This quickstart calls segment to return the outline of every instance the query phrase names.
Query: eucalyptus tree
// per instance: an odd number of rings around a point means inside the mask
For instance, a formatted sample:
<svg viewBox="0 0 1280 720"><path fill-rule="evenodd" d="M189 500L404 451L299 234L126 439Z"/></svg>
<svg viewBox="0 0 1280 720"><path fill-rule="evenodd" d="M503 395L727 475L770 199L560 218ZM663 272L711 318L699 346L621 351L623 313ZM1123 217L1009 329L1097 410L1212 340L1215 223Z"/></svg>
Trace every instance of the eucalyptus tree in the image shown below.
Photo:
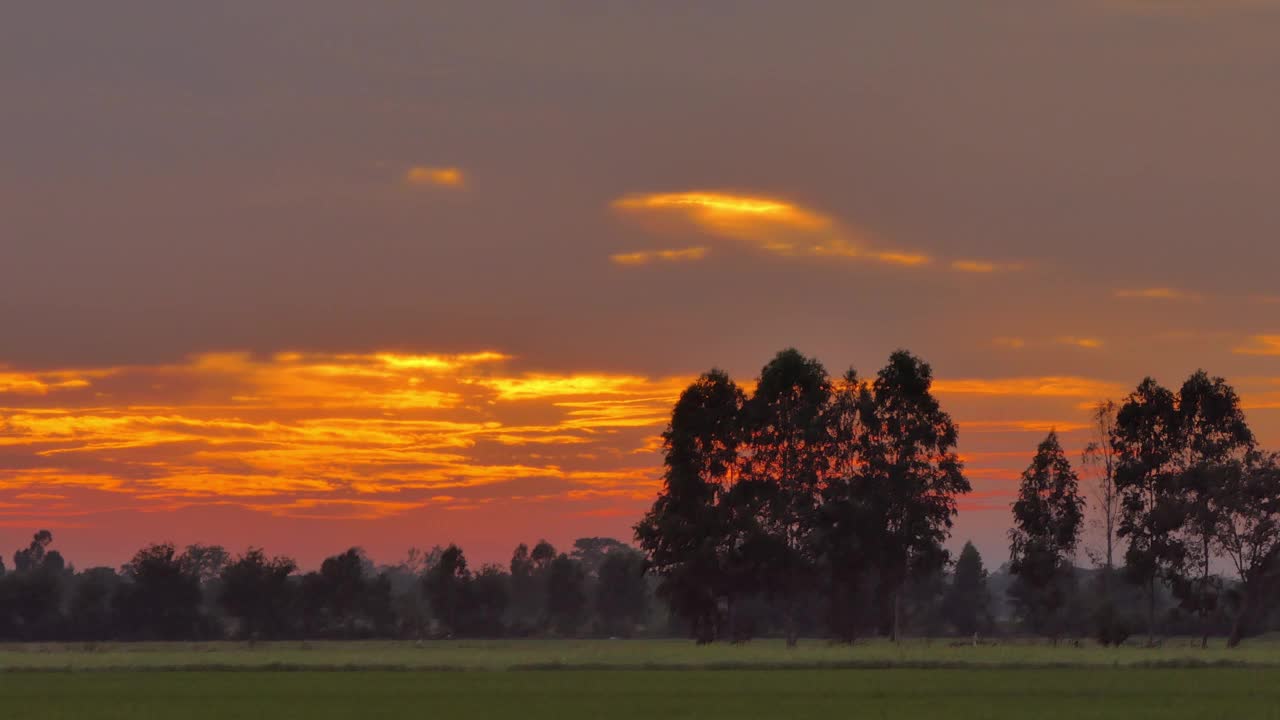
<svg viewBox="0 0 1280 720"><path fill-rule="evenodd" d="M683 392L673 408L671 422L663 435L664 467L663 486L649 511L635 527L636 540L648 558L648 569L659 577L658 594L666 599L674 614L686 621L699 643L712 641L718 632L720 599L733 603L722 560L729 551L725 509L720 502L737 478L745 395L724 371L713 370L699 377Z"/></svg>
<svg viewBox="0 0 1280 720"><path fill-rule="evenodd" d="M1148 643L1154 643L1156 590L1159 579L1176 577L1186 558L1185 544L1180 535L1185 519L1180 487L1181 481L1178 467L1181 426L1176 396L1153 379L1147 377L1125 400L1118 411L1112 438L1116 451L1115 482L1121 501L1121 515L1117 535L1126 541L1125 568L1130 580L1146 588Z"/></svg>
<svg viewBox="0 0 1280 720"><path fill-rule="evenodd" d="M1200 616L1202 627L1202 647L1208 646L1209 616L1216 608L1221 589L1219 581L1211 574L1212 555L1224 518L1224 491L1230 487L1241 463L1253 449L1254 441L1235 390L1221 378L1211 378L1201 369L1186 380L1178 394L1179 433L1177 438L1179 483L1186 522L1183 527L1188 566L1174 584L1183 606Z"/></svg>
<svg viewBox="0 0 1280 720"><path fill-rule="evenodd" d="M832 382L823 365L791 348L778 353L762 370L754 392L745 407L741 485L752 487L759 500L755 542L768 553L758 557L762 586L781 604L788 646L797 644L798 600L814 579L815 564L813 536L821 490L828 473L832 439L827 426L832 398Z"/></svg>
<svg viewBox="0 0 1280 720"><path fill-rule="evenodd" d="M857 491L865 504L868 530L864 535L871 545L865 549L879 577L881 606L891 606L890 635L895 640L900 637L902 588L911 574L924 575L944 565L948 556L942 545L949 536L956 515L958 497L972 490L956 450L958 429L931 392L933 380L931 366L906 351L896 351L873 382L860 411L860 468L857 474Z"/></svg>
<svg viewBox="0 0 1280 720"><path fill-rule="evenodd" d="M1073 585L1073 556L1079 541L1084 515L1084 501L1079 492L1079 481L1062 448L1056 432L1052 431L1040 444L1030 465L1022 474L1018 496L1012 507L1014 526L1009 532L1011 544L1010 572L1014 577L1009 594L1024 621L1036 632L1048 634L1056 640L1062 628L1060 615Z"/></svg>
<svg viewBox="0 0 1280 720"><path fill-rule="evenodd" d="M1264 599L1280 591L1280 454L1253 453L1245 462L1235 464L1236 470L1221 497L1222 514L1217 536L1219 547L1229 559L1238 576L1240 601L1227 642L1229 648L1239 644L1248 625L1262 608Z"/></svg>

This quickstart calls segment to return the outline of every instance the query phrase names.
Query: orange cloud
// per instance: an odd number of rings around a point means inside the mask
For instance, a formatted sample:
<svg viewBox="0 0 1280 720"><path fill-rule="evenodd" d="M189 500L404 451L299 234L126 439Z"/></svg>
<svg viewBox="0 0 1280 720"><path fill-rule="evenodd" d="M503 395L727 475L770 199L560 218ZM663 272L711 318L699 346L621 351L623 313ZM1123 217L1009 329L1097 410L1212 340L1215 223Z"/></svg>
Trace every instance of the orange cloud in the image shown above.
<svg viewBox="0 0 1280 720"><path fill-rule="evenodd" d="M444 167L412 166L405 172L405 183L416 186L431 186L451 188L461 188L465 183L463 172L457 167Z"/></svg>
<svg viewBox="0 0 1280 720"><path fill-rule="evenodd" d="M1120 396L1125 391L1123 387L1113 383L1086 378L1066 376L1008 378L937 380L932 388L940 394L1042 397L1076 397L1099 398Z"/></svg>
<svg viewBox="0 0 1280 720"><path fill-rule="evenodd" d="M674 250L642 251L614 254L609 257L613 263L623 265L643 265L655 262L686 262L700 260L708 254L708 248L700 246Z"/></svg>
<svg viewBox="0 0 1280 720"><path fill-rule="evenodd" d="M0 522L39 511L67 515L47 501L39 508L31 499L87 492L110 492L121 504L81 503L75 512L144 511L211 505L233 506L274 515L315 518L368 518L451 502L440 497L460 497L459 506L475 506L477 489L543 478L561 485L553 494L570 502L589 498L592 487L633 498L652 494L658 466L619 473L618 460L650 441L668 420L671 405L689 379L594 372L531 373L512 370L513 357L496 351L449 354L368 353L364 354L282 353L266 356L238 353L203 354L182 363L26 373L0 387L0 506Z"/></svg>
<svg viewBox="0 0 1280 720"><path fill-rule="evenodd" d="M1151 288L1128 289L1121 289L1114 292L1116 298L1158 300L1170 300L1197 301L1202 298L1199 294L1168 287L1149 287Z"/></svg>
<svg viewBox="0 0 1280 720"><path fill-rule="evenodd" d="M1280 355L1280 334L1264 334L1251 336L1245 344L1233 348L1233 353L1244 355Z"/></svg>
<svg viewBox="0 0 1280 720"><path fill-rule="evenodd" d="M1005 263L982 260L967 259L953 260L950 264L951 269L958 272L986 274L1000 272L1008 272L1020 270L1024 267L1021 263Z"/></svg>
<svg viewBox="0 0 1280 720"><path fill-rule="evenodd" d="M1101 339L1090 337L1068 336L1062 336L1055 339L1056 344L1071 346L1083 349L1098 349L1103 347L1104 343Z"/></svg>
<svg viewBox="0 0 1280 720"><path fill-rule="evenodd" d="M997 337L992 340L993 344L999 347L1016 350L1023 349L1027 344L1023 338L1015 337L1005 337Z"/></svg>
<svg viewBox="0 0 1280 720"><path fill-rule="evenodd" d="M844 226L825 214L779 198L712 191L683 192L628 195L613 201L613 209L633 214L673 216L689 224L698 231L714 236L741 242L759 251L781 256L836 257L867 260L902 266L927 265L932 259L923 253L878 249L868 236ZM644 255L631 254L625 258L636 256L633 265L648 259Z"/></svg>

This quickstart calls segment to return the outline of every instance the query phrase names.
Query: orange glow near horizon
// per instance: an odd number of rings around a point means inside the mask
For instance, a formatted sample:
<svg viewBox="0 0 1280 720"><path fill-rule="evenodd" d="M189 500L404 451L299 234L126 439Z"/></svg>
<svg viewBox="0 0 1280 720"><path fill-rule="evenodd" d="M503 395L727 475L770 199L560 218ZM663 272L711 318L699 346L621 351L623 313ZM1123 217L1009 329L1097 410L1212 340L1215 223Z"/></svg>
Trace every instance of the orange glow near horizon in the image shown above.
<svg viewBox="0 0 1280 720"><path fill-rule="evenodd" d="M208 353L178 363L49 370L3 370L0 403L0 528L92 527L130 517L129 527L158 540L184 532L192 517L238 512L239 535L257 542L254 522L305 522L310 530L292 540L310 549L326 542L331 524L377 521L382 532L411 533L429 517L425 532L494 535L497 529L539 518L562 533L629 535L630 524L644 512L661 483L661 431L690 376L651 377L640 373L521 369L519 359L494 349L465 353ZM1088 429L1087 407L1098 399L1123 397L1126 386L1085 377L940 378L933 388L960 425L963 449L982 500L965 505L971 510L999 505L1042 434L1053 428L1082 446ZM1240 387L1248 408L1280 408L1280 379L1251 378Z"/></svg>

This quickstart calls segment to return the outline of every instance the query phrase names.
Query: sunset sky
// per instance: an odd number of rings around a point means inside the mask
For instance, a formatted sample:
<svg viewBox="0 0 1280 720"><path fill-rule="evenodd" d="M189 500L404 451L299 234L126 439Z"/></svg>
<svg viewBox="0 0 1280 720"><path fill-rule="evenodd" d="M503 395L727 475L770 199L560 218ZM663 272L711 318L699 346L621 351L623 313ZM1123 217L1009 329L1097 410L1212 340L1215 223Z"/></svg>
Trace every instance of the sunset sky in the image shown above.
<svg viewBox="0 0 1280 720"><path fill-rule="evenodd" d="M840 372L874 375L894 349L908 348L934 365L939 399L956 420L974 493L962 502L953 545L974 538L992 566L1004 561L1013 483L1051 426L1075 459L1086 441L1087 405L1123 395L1148 374L1173 387L1199 367L1234 383L1262 444L1280 450L1280 3L1267 0L1020 0L992 1L351 3L313 2L18 4L0 14L0 485L0 550L6 558L41 527L76 566L117 565L150 540L262 546L310 565L355 543L389 563L411 548L458 541L475 560L505 561L516 542L603 534L626 539L660 484L660 435L681 387L714 365L748 385L775 352L792 345Z"/></svg>

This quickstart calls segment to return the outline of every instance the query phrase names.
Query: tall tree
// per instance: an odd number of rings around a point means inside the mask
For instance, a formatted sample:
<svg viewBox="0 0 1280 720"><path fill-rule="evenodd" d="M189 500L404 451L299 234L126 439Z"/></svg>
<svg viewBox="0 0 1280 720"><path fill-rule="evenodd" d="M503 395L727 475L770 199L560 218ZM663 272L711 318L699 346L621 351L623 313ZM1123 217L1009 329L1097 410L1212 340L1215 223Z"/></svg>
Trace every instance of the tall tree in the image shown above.
<svg viewBox="0 0 1280 720"><path fill-rule="evenodd" d="M823 487L814 538L818 559L828 576L829 622L833 636L845 642L854 642L863 621L870 548L876 544L867 535L875 526L861 480L863 431L860 418L862 409L871 403L870 389L851 368L836 385L827 417L827 425L830 441L828 477Z"/></svg>
<svg viewBox="0 0 1280 720"><path fill-rule="evenodd" d="M1175 395L1151 378L1146 378L1124 401L1117 414L1113 437L1116 450L1115 483L1121 499L1121 516L1117 535L1127 541L1125 570L1131 581L1144 587L1147 594L1148 644L1154 644L1156 590L1160 578L1174 577L1185 560L1186 550L1179 533L1185 521L1177 463L1182 429Z"/></svg>
<svg viewBox="0 0 1280 720"><path fill-rule="evenodd" d="M901 611L901 589L911 574L925 575L944 565L948 556L942 545L949 536L957 510L957 498L971 489L956 451L958 435L956 426L931 393L932 371L928 364L905 351L896 351L876 377L861 415L863 464L859 477L859 491L867 504L875 547L868 549L879 575L881 603L891 608L890 635L895 640L900 637Z"/></svg>
<svg viewBox="0 0 1280 720"><path fill-rule="evenodd" d="M1240 600L1227 643L1230 648L1239 644L1249 624L1261 609L1265 597L1280 592L1280 455L1255 453L1243 463L1237 465L1238 469L1220 496L1223 509L1222 520L1217 537L1221 548L1235 569L1240 583Z"/></svg>
<svg viewBox="0 0 1280 720"><path fill-rule="evenodd" d="M1192 568L1184 577L1178 577L1174 587L1184 606L1200 616L1202 628L1202 647L1207 647L1211 614L1216 608L1221 585L1211 573L1212 552L1224 519L1222 490L1229 485L1231 475L1253 448L1254 438L1248 426L1237 393L1221 378L1211 378L1201 369L1188 378L1181 388L1178 397L1179 432L1177 439L1179 446L1178 466L1180 491L1184 505L1187 558Z"/></svg>
<svg viewBox="0 0 1280 720"><path fill-rule="evenodd" d="M664 465L663 487L650 510L634 529L637 542L647 556L649 569L659 577L658 594L666 599L673 613L685 620L699 643L709 642L717 636L719 599L733 602L723 569L723 558L728 550L725 512L719 503L728 486L736 480L741 440L741 414L746 397L738 387L723 371L713 370L700 377L683 391L674 407L670 424L663 435Z"/></svg>
<svg viewBox="0 0 1280 720"><path fill-rule="evenodd" d="M831 438L826 424L832 397L832 384L824 367L817 360L806 357L792 348L782 351L762 369L755 391L746 407L743 482L757 487L761 503L758 529L763 530L762 544L773 548L761 563L763 587L781 602L788 647L797 643L798 602L813 579L815 564L811 532L815 525L819 498L830 462Z"/></svg>
<svg viewBox="0 0 1280 720"><path fill-rule="evenodd" d="M1061 610L1066 605L1073 577L1073 555L1078 542L1083 519L1084 501L1079 494L1078 479L1063 451L1056 432L1051 431L1040 445L1030 465L1022 475L1018 497L1013 506L1014 527L1010 531L1011 550L1010 573L1016 578L1008 593L1025 621L1036 632L1047 633L1056 639L1061 633Z"/></svg>
<svg viewBox="0 0 1280 720"><path fill-rule="evenodd" d="M966 636L988 631L992 624L991 599L987 584L988 575L979 552L972 542L966 542L959 555L943 603L943 613L945 618L959 634Z"/></svg>
<svg viewBox="0 0 1280 720"><path fill-rule="evenodd" d="M1114 549L1120 513L1120 499L1115 482L1115 472L1117 453L1114 441L1115 418L1118 409L1114 401L1104 400L1093 407L1090 413L1092 437L1082 455L1083 465L1094 477L1093 501L1098 514L1097 523L1104 536L1103 562L1105 587L1109 589L1111 576L1114 570Z"/></svg>

